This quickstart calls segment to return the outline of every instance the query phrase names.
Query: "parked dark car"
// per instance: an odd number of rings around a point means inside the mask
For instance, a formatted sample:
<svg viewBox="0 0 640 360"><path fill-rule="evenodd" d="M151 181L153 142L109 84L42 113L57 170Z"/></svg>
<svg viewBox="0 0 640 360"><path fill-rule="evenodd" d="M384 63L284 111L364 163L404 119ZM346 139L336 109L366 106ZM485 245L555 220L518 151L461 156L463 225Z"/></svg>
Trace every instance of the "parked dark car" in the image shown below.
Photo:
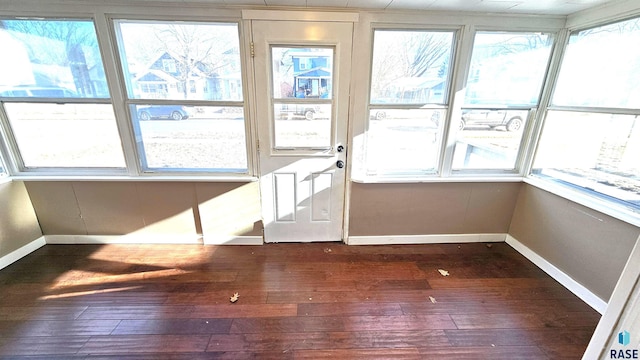
<svg viewBox="0 0 640 360"><path fill-rule="evenodd" d="M171 105L152 105L148 106L137 106L137 113L138 119L144 121L154 119L166 119L177 120L188 119L190 115L185 106Z"/></svg>
<svg viewBox="0 0 640 360"><path fill-rule="evenodd" d="M524 124L524 120L527 115L527 111L519 110L502 110L488 109L467 109L462 111L462 116L459 125L459 129L461 130L468 126L488 126L492 128L501 126L505 126L507 131L517 131L521 130Z"/></svg>

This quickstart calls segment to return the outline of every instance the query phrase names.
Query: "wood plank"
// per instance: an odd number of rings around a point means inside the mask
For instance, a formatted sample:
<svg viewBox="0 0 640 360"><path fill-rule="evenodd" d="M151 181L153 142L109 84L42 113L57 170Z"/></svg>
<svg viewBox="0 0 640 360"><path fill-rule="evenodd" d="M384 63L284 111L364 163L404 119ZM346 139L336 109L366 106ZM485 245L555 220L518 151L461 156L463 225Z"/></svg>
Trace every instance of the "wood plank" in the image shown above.
<svg viewBox="0 0 640 360"><path fill-rule="evenodd" d="M404 315L403 310L399 304L389 303L376 303L370 302L366 303L345 302L341 303L306 303L298 305L298 316L352 316L356 315L379 316Z"/></svg>
<svg viewBox="0 0 640 360"><path fill-rule="evenodd" d="M323 331L330 332L343 331L345 326L342 319L338 317L284 317L280 318L260 318L234 319L231 328L230 333L235 334L270 332L278 333L301 332L314 332Z"/></svg>
<svg viewBox="0 0 640 360"><path fill-rule="evenodd" d="M44 305L40 306L6 306L3 302L3 306L0 306L0 319L9 320L71 320L75 319L86 310L89 306L48 306Z"/></svg>
<svg viewBox="0 0 640 360"><path fill-rule="evenodd" d="M545 314L525 313L482 314L452 314L451 317L459 329L485 329L534 328L565 327L569 326L582 327L598 322L599 314L587 313L572 313L557 314L549 313Z"/></svg>
<svg viewBox="0 0 640 360"><path fill-rule="evenodd" d="M248 304L230 303L228 298L226 305L195 305L192 311L188 316L192 318L254 318L277 317L285 317L296 316L298 312L298 304ZM241 294L241 298L238 302L245 301Z"/></svg>
<svg viewBox="0 0 640 360"><path fill-rule="evenodd" d="M109 319L156 319L181 318L188 317L194 307L191 305L184 306L142 305L138 306L130 305L124 305L120 306L90 306L77 318L89 320L100 319L104 320Z"/></svg>
<svg viewBox="0 0 640 360"><path fill-rule="evenodd" d="M543 351L539 348L534 346L508 346L494 347L491 346L487 347L436 347L420 348L420 359L438 360L445 359L468 360L488 359L495 360L511 360L515 359L524 360L554 360L551 358L547 357Z"/></svg>
<svg viewBox="0 0 640 360"><path fill-rule="evenodd" d="M442 329L455 329L456 325L449 315L403 315L401 316L351 316L343 318L344 326L347 331L394 331L417 330L423 329L427 330Z"/></svg>
<svg viewBox="0 0 640 360"><path fill-rule="evenodd" d="M121 320L115 329L110 333L113 335L152 335L175 334L179 335L190 334L227 334L231 326L231 319L201 318L196 319L172 319L150 320Z"/></svg>
<svg viewBox="0 0 640 360"><path fill-rule="evenodd" d="M90 338L86 343L78 352L78 354L121 354L126 355L136 353L167 353L204 352L209 341L210 335L112 335L110 336L95 336Z"/></svg>
<svg viewBox="0 0 640 360"><path fill-rule="evenodd" d="M445 330L446 335L451 345L457 347L506 346L533 346L560 345L586 345L589 341L594 330L592 327L585 328L577 327L569 328L522 329L491 329L469 330Z"/></svg>
<svg viewBox="0 0 640 360"><path fill-rule="evenodd" d="M271 352L279 352L304 349L314 349L395 348L434 346L445 346L450 344L443 330L413 330L409 331L369 331L347 332L318 332L256 333L221 335L213 335L206 351L225 352L239 352L248 351Z"/></svg>
<svg viewBox="0 0 640 360"><path fill-rule="evenodd" d="M77 353L85 344L89 340L90 336L57 336L29 337L16 338L4 337L0 337L0 355L6 356L17 355L72 355Z"/></svg>
<svg viewBox="0 0 640 360"><path fill-rule="evenodd" d="M40 321L0 321L0 337L12 338L25 337L56 336L63 334L66 336L79 336L108 335L113 331L121 320L103 320L99 321L89 320L82 320L60 321L56 320Z"/></svg>
<svg viewBox="0 0 640 360"><path fill-rule="evenodd" d="M316 350L300 350L295 352L294 359L382 359L420 359L421 355L417 348L402 348L398 349L338 349Z"/></svg>

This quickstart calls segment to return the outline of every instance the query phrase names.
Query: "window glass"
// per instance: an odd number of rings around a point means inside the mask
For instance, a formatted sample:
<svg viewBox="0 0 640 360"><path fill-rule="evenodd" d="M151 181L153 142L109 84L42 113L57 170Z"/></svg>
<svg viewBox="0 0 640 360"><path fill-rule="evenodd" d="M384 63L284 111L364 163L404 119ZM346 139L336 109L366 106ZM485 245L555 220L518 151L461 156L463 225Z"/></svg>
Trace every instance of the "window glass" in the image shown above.
<svg viewBox="0 0 640 360"><path fill-rule="evenodd" d="M120 32L121 57L129 99L152 99L242 101L242 82L240 65L239 36L237 24L213 23L142 22L118 21L117 25Z"/></svg>
<svg viewBox="0 0 640 360"><path fill-rule="evenodd" d="M271 52L272 70L271 74L273 91L272 95L273 117L273 144L275 149L284 150L290 150L307 148L316 149L330 149L332 142L332 123L333 105L332 98L334 49L326 47L293 47L271 46Z"/></svg>
<svg viewBox="0 0 640 360"><path fill-rule="evenodd" d="M374 36L374 42L370 102L374 104L445 104L448 86L449 70L452 52L453 32L417 31L376 30Z"/></svg>
<svg viewBox="0 0 640 360"><path fill-rule="evenodd" d="M110 104L69 104L23 103L5 103L5 108L25 167L29 168L38 167L52 167L67 168L71 167L90 168L121 168L125 167L124 157L112 107Z"/></svg>
<svg viewBox="0 0 640 360"><path fill-rule="evenodd" d="M445 110L421 109L375 109L370 111L370 117L367 140L366 161L367 170L370 175L390 173L400 174L405 173L419 173L434 174L438 166L441 143L441 136L442 130L441 121L444 117Z"/></svg>
<svg viewBox="0 0 640 360"><path fill-rule="evenodd" d="M458 127L452 170L490 170L515 171L516 163L525 126L530 116L530 109L537 106L550 55L553 38L550 34L534 33L478 32L475 36L474 44L465 94L461 118L454 121L453 125Z"/></svg>
<svg viewBox="0 0 640 360"><path fill-rule="evenodd" d="M91 21L73 20L0 20L0 46L6 56L0 56L0 97L77 98L109 98L109 93L94 26Z"/></svg>
<svg viewBox="0 0 640 360"><path fill-rule="evenodd" d="M364 166L368 175L420 175L437 173L442 145L442 135L447 112L448 92L450 80L450 65L453 54L454 31L392 30L375 30L373 51L369 113L365 144Z"/></svg>
<svg viewBox="0 0 640 360"><path fill-rule="evenodd" d="M166 105L130 105L134 120L134 129L139 140L138 144L144 168L148 170L213 171L245 172L247 168L247 158L245 142L245 128L243 107L225 107Z"/></svg>
<svg viewBox="0 0 640 360"><path fill-rule="evenodd" d="M640 45L640 18L637 18L601 27L585 30L571 34L563 60L552 102L553 105L564 106L596 107L613 108L627 108L640 109Z"/></svg>
<svg viewBox="0 0 640 360"><path fill-rule="evenodd" d="M544 130L541 138L533 167L532 173L537 176L572 185L595 192L610 199L616 199L636 208L640 212L640 139L640 118L636 115L600 114L584 112L552 111L547 112Z"/></svg>
<svg viewBox="0 0 640 360"><path fill-rule="evenodd" d="M471 62L466 85L465 98L465 105L469 106L478 105L487 106L506 105L515 106L536 106L545 76L553 39L550 34L540 33L496 32L478 32L475 36Z"/></svg>

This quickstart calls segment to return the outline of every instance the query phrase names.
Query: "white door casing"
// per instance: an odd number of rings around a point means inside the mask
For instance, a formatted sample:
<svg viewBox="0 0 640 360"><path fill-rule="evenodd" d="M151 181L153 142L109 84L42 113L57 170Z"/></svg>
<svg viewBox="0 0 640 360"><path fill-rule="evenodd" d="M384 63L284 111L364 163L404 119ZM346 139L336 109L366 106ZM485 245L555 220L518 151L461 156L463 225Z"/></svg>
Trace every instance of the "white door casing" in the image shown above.
<svg viewBox="0 0 640 360"><path fill-rule="evenodd" d="M353 23L347 22L275 21L252 20L252 32L254 61L261 197L266 242L342 241L345 185L349 96ZM288 75L284 81L282 73Z"/></svg>

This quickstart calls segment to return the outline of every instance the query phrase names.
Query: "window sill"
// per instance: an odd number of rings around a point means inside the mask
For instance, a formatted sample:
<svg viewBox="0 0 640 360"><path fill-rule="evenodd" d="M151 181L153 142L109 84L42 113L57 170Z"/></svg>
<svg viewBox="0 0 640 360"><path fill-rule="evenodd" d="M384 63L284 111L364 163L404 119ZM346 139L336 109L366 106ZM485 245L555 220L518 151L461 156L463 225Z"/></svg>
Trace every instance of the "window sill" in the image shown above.
<svg viewBox="0 0 640 360"><path fill-rule="evenodd" d="M589 194L587 191L583 191L554 183L554 182L534 177L525 177L524 182L530 185L576 203L637 227L640 227L640 214L628 208L623 205L614 203Z"/></svg>
<svg viewBox="0 0 640 360"><path fill-rule="evenodd" d="M223 182L227 183L232 182L254 182L259 179L254 176L235 176L231 175L223 176L150 176L63 176L41 175L20 175L11 177L13 180L28 181L85 181L89 182L93 181L120 182Z"/></svg>
<svg viewBox="0 0 640 360"><path fill-rule="evenodd" d="M0 178L0 185L6 183L12 182L13 178L9 176L3 176L1 177Z"/></svg>
<svg viewBox="0 0 640 360"><path fill-rule="evenodd" d="M413 183L457 183L480 182L484 183L507 182L522 182L524 178L518 175L512 176L472 176L440 177L435 176L431 177L370 177L354 177L350 180L355 183L370 184L378 184Z"/></svg>

